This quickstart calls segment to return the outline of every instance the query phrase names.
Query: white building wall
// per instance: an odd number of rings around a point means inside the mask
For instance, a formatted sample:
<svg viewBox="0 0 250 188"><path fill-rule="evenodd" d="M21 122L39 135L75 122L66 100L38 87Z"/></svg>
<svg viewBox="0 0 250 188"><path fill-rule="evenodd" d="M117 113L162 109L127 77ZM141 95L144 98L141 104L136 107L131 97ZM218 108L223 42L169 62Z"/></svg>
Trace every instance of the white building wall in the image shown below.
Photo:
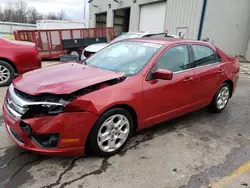
<svg viewBox="0 0 250 188"><path fill-rule="evenodd" d="M158 2L167 2L166 12L166 16L162 18L165 22L164 28L174 34L177 34L177 27L185 27L189 30L187 32L186 38L193 39L197 39L203 2L202 0L160 0L138 0L134 4L132 0L122 0L122 3L116 3L112 0L94 0L90 5L90 16L89 27L95 27L95 14L98 13L107 12L107 27L113 27L113 10L122 8L131 7L130 26L130 31L135 31L139 29L140 17L140 9L141 5ZM111 4L111 9L108 8L108 4ZM157 19L152 21L157 22ZM148 20L151 21L153 20Z"/></svg>
<svg viewBox="0 0 250 188"><path fill-rule="evenodd" d="M247 49L246 56L245 56L248 61L250 61L250 39L248 45Z"/></svg>
<svg viewBox="0 0 250 188"><path fill-rule="evenodd" d="M13 35L13 32L16 30L29 30L36 29L36 25L34 24L26 24L22 23L8 22L0 22L0 35Z"/></svg>
<svg viewBox="0 0 250 188"><path fill-rule="evenodd" d="M250 34L250 0L207 0L207 5L202 34L202 38L210 38L209 42L213 43L230 55L241 54L246 56L247 55L250 60L250 44L248 45ZM187 29L186 38L189 39L197 39L199 31L201 17L203 4L204 0L167 0L166 15L164 19L165 21L164 28L173 34L177 34L181 31L183 34ZM123 8L131 7L130 24L129 31L135 31L139 29L140 17L140 8L142 4L165 1L163 0L137 0L135 4L132 0L118 0L122 3L116 3L112 0L94 0L90 5L90 27L95 27L95 13L107 12L107 27L113 27L113 10ZM107 4L112 4L110 9ZM98 6L96 8L92 5Z"/></svg>
<svg viewBox="0 0 250 188"><path fill-rule="evenodd" d="M219 47L226 52L231 55L240 54L245 55L247 49L248 41L250 34L250 0L208 0L207 8L205 17L203 30L202 34L202 38L209 38L209 41Z"/></svg>
<svg viewBox="0 0 250 188"><path fill-rule="evenodd" d="M56 20L38 20L36 23L37 30L38 29L45 29L43 30L50 29L66 29L85 28L85 23L82 21L72 21Z"/></svg>
<svg viewBox="0 0 250 188"><path fill-rule="evenodd" d="M174 34L178 34L178 30L182 28L186 28L186 39L197 39L199 28L202 10L203 4L203 0L168 0L167 2L167 6L166 19L165 28L170 32Z"/></svg>
<svg viewBox="0 0 250 188"><path fill-rule="evenodd" d="M144 4L140 6L139 28L140 31L147 31L158 32L162 32L165 30L165 26L166 8L166 1L162 2L159 2L147 4Z"/></svg>
<svg viewBox="0 0 250 188"><path fill-rule="evenodd" d="M89 28L89 5L88 0L84 0L84 16L85 28Z"/></svg>
<svg viewBox="0 0 250 188"><path fill-rule="evenodd" d="M134 4L132 0L122 0L122 2L121 3L117 3L112 0L93 0L90 5L89 8L90 10L89 27L95 27L95 14L98 13L107 12L107 27L113 27L113 10L119 9L122 8L131 7L130 20L130 25L129 30L131 31L135 31L139 29L139 23L140 9L140 5L148 3L158 2L163 1L167 1L165 0L137 0ZM111 4L111 8L108 7L108 4Z"/></svg>
<svg viewBox="0 0 250 188"><path fill-rule="evenodd" d="M230 55L241 54L245 55L247 47L250 34L250 25L249 21L250 13L250 0L208 0L207 8L202 35L202 38L209 38L211 43L215 44Z"/></svg>

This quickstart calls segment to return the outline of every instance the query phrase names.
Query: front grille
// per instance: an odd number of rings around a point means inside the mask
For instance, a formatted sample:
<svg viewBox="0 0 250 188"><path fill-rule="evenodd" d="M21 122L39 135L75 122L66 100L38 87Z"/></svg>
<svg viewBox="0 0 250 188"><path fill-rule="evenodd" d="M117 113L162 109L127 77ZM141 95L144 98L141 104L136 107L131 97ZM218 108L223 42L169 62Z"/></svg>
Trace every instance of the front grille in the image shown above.
<svg viewBox="0 0 250 188"><path fill-rule="evenodd" d="M8 89L7 94L4 102L5 108L10 116L15 120L19 120L22 115L27 111L27 108L23 107L19 104L18 103L18 97L14 94L13 96L13 88L9 88L9 91Z"/></svg>
<svg viewBox="0 0 250 188"><path fill-rule="evenodd" d="M7 94L5 101L5 107L8 112L8 113L14 120L18 121L21 119L33 118L35 114L41 115L57 115L57 114L62 112L65 104L62 104L65 101L61 98L61 95L49 94L41 94L37 96L33 96L25 93L16 89L13 85L10 85ZM61 99L62 103L58 103L59 99Z"/></svg>
<svg viewBox="0 0 250 188"><path fill-rule="evenodd" d="M10 132L15 139L21 143L24 144L24 143L20 136L14 132L11 128L9 128Z"/></svg>

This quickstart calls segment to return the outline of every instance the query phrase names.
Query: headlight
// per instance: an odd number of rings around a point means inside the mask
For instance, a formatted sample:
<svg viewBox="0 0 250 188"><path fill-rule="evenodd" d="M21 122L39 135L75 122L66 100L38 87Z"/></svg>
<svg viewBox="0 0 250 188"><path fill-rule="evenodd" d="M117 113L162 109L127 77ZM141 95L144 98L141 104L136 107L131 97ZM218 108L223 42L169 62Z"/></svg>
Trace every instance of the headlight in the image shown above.
<svg viewBox="0 0 250 188"><path fill-rule="evenodd" d="M44 110L47 111L48 115L57 115L63 112L64 112L64 106L62 105L43 105Z"/></svg>
<svg viewBox="0 0 250 188"><path fill-rule="evenodd" d="M22 117L22 119L27 119L35 117L48 116L55 116L63 112L64 112L64 110L65 106L61 104L49 103L44 104L40 103L42 104L31 105L29 106L27 111Z"/></svg>

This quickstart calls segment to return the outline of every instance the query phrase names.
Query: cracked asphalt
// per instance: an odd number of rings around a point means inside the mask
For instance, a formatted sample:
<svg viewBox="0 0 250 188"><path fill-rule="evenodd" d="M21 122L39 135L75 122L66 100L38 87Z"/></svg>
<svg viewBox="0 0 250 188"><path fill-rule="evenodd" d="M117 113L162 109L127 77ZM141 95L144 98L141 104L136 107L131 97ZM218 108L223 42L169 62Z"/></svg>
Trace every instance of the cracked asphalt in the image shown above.
<svg viewBox="0 0 250 188"><path fill-rule="evenodd" d="M14 188L16 187L31 188L62 188L66 187L79 188L150 188L181 188L220 187L239 188L250 187L250 101L250 79L245 78L241 78L238 85L237 91L229 103L228 107L220 114L211 114L205 108L179 118L161 124L149 129L137 133L130 141L127 147L118 155L108 158L86 157L70 157L64 158L44 156L26 151L16 146L7 135L3 123L3 119L0 119L0 187ZM2 98L5 88L0 88L0 103Z"/></svg>

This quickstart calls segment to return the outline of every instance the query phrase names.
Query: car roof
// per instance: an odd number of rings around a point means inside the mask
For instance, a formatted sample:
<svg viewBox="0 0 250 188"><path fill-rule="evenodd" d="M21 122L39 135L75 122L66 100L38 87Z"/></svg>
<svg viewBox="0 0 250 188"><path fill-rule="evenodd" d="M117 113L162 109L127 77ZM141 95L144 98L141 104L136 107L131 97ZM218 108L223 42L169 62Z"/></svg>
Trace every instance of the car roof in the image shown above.
<svg viewBox="0 0 250 188"><path fill-rule="evenodd" d="M137 42L152 43L164 45L168 43L170 43L178 41L178 42L180 41L184 41L183 39L179 38L163 38L165 37L153 38L154 37L150 38L146 37L144 38L136 38L126 39L123 41L129 41L133 42L131 41Z"/></svg>
<svg viewBox="0 0 250 188"><path fill-rule="evenodd" d="M163 38L141 38L125 39L124 41L138 42L147 43L151 43L163 45L170 44L168 45L175 44L183 44L187 43L186 44L190 43L193 44L197 44L209 46L212 48L216 48L213 45L207 42L195 40L188 40L181 38L171 38L165 37L167 38L161 37Z"/></svg>
<svg viewBox="0 0 250 188"><path fill-rule="evenodd" d="M146 34L144 35L148 34L152 35L151 34L153 35L162 34L168 34L175 35L167 31L161 31L163 32L157 31L159 32L149 31L130 31L125 33L138 34Z"/></svg>

